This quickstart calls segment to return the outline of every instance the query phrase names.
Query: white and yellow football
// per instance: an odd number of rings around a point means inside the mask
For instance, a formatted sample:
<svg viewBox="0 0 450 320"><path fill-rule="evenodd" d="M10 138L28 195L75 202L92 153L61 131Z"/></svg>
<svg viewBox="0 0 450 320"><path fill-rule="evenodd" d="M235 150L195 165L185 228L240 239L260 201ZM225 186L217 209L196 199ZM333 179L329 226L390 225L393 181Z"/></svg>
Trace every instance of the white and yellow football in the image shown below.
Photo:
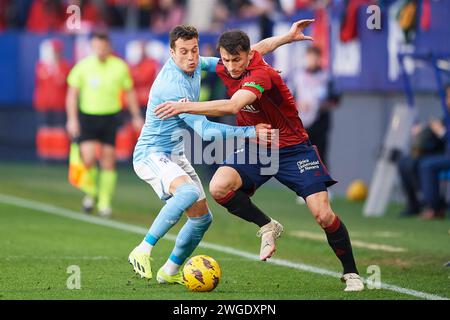
<svg viewBox="0 0 450 320"><path fill-rule="evenodd" d="M221 278L221 270L219 265L217 261L210 257L205 255L197 255L188 260L183 269L183 275L186 287L192 291L206 292L211 291L217 287Z"/></svg>

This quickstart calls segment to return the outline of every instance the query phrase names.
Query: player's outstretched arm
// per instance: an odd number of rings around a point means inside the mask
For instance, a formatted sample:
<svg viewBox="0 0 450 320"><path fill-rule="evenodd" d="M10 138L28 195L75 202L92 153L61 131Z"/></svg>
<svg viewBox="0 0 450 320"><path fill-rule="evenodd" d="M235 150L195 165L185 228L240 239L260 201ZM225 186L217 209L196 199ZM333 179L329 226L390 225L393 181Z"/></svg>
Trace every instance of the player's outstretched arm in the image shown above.
<svg viewBox="0 0 450 320"><path fill-rule="evenodd" d="M307 28L311 24L316 20L312 19L306 19L304 20L300 20L293 23L288 33L279 36L275 36L261 40L261 41L253 45L252 45L251 49L257 51L263 55L267 54L275 50L279 47L286 44L298 41L303 41L307 40L309 41L313 41L312 37L304 35L303 30Z"/></svg>
<svg viewBox="0 0 450 320"><path fill-rule="evenodd" d="M221 116L233 114L236 114L247 105L251 104L258 98L255 94L248 90L244 90L240 89L229 99L216 100L201 102L176 102L172 101L166 102L157 106L154 111L157 116L162 119L166 119L182 113L186 113L210 116Z"/></svg>
<svg viewBox="0 0 450 320"><path fill-rule="evenodd" d="M205 140L210 141L214 139L227 139L236 137L243 138L258 138L262 141L265 141L270 143L275 134L275 130L271 129L271 125L261 123L255 126L232 126L220 123L209 121L205 116L197 115L184 114L179 117Z"/></svg>

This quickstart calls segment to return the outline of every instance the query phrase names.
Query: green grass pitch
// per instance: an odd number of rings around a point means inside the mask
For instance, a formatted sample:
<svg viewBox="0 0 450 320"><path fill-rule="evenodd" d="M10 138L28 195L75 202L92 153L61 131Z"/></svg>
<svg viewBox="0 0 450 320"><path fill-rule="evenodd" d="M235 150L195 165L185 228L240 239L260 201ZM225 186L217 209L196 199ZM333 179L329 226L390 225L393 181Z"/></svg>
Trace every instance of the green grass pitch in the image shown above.
<svg viewBox="0 0 450 320"><path fill-rule="evenodd" d="M0 299L254 299L268 300L291 299L423 299L418 292L428 297L450 298L450 268L443 265L450 260L450 221L421 221L417 219L400 219L395 216L400 207L392 203L387 215L381 218L363 218L361 212L363 203L350 203L342 199L333 199L332 206L346 224L353 241L360 245L354 247L354 252L361 275L366 278L372 275L366 271L369 265L380 267L382 282L403 290L374 289L356 293L343 293L344 286L337 278L284 266L261 262L219 249L197 248L194 254L206 254L215 258L221 265L223 275L220 285L211 293L194 293L181 286L158 285L155 280L147 281L136 277L127 261L128 253L144 238L142 234L68 218L48 213L40 207L25 207L2 200L1 195L6 195L74 211L80 210L81 193L67 183L67 167L63 165L36 165L0 163ZM253 198L256 204L285 225L285 232L279 242L275 258L337 272L341 271L340 265L328 245L321 237L321 230L304 206L296 204L294 194L288 190L264 185ZM128 165L119 169L119 182L114 202L115 214L113 220L147 229L162 205L150 187L139 179ZM204 242L253 254L259 253L259 239L255 235L257 227L231 216L208 196L210 206L214 215L214 221L205 237ZM153 274L165 262L174 244L172 240L162 239L153 252ZM67 268L72 265L80 266L80 290L68 290L66 283L71 274L67 273ZM169 233L175 235L183 224L182 220ZM388 251L382 245L394 248L394 252ZM375 245L375 249L366 248Z"/></svg>

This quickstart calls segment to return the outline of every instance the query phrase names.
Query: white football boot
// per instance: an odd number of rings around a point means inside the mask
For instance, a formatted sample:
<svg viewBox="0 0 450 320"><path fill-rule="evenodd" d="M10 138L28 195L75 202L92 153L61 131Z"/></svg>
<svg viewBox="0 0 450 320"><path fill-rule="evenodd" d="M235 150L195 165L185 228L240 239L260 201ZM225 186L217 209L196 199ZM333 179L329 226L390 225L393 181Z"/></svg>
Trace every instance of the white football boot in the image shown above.
<svg viewBox="0 0 450 320"><path fill-rule="evenodd" d="M358 274L354 273L349 273L345 274L341 277L341 281L346 283L346 287L343 291L350 292L360 291L364 290L364 284L361 277Z"/></svg>
<svg viewBox="0 0 450 320"><path fill-rule="evenodd" d="M269 223L260 228L261 229L257 232L257 236L261 238L260 261L265 261L273 255L276 250L276 245L275 243L276 239L280 237L284 229L284 227L277 221L272 219Z"/></svg>

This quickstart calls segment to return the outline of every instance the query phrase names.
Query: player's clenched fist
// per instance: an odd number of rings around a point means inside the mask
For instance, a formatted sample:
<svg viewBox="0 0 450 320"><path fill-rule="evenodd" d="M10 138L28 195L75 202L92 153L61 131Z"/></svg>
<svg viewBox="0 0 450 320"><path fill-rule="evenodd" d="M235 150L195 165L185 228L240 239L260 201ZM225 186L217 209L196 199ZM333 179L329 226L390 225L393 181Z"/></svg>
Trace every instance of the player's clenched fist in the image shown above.
<svg viewBox="0 0 450 320"><path fill-rule="evenodd" d="M276 134L276 130L271 128L271 125L269 124L260 123L255 126L255 129L257 137L259 141L259 142L270 143L271 143L273 139L274 139Z"/></svg>

